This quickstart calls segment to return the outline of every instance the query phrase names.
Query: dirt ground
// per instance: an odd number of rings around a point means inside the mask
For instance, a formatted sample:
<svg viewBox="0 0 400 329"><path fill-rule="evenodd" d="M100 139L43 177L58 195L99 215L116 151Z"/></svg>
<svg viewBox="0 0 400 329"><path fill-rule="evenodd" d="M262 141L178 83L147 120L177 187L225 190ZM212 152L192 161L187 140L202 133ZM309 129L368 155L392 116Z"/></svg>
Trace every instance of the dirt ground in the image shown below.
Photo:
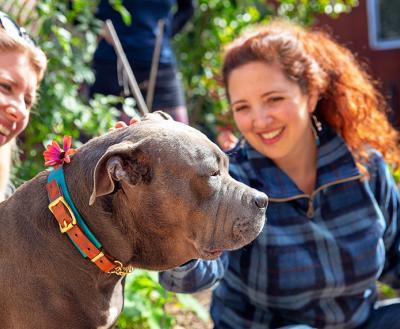
<svg viewBox="0 0 400 329"><path fill-rule="evenodd" d="M172 329L212 329L213 325L211 319L209 321L205 322L197 317L194 313L190 312L182 312L182 310L176 309L176 310L173 309L169 310L176 318L177 322ZM211 294L211 290L206 290L201 292L193 294L193 295L203 306L208 312L209 308Z"/></svg>

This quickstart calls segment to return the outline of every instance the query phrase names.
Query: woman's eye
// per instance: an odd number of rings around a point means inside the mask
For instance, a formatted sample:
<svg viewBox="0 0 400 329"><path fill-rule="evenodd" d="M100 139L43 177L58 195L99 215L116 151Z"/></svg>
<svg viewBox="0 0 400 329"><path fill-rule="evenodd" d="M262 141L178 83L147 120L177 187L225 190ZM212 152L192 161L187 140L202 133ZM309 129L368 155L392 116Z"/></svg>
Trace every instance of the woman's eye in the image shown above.
<svg viewBox="0 0 400 329"><path fill-rule="evenodd" d="M233 112L239 112L244 110L248 108L247 106L241 106L233 108Z"/></svg>
<svg viewBox="0 0 400 329"><path fill-rule="evenodd" d="M282 101L284 98L282 97L273 97L269 99L270 102L275 103Z"/></svg>
<svg viewBox="0 0 400 329"><path fill-rule="evenodd" d="M32 101L29 99L25 99L25 104L27 109L31 108L32 104Z"/></svg>
<svg viewBox="0 0 400 329"><path fill-rule="evenodd" d="M1 90L2 89L6 91L9 92L12 90L11 85L3 83L0 83Z"/></svg>

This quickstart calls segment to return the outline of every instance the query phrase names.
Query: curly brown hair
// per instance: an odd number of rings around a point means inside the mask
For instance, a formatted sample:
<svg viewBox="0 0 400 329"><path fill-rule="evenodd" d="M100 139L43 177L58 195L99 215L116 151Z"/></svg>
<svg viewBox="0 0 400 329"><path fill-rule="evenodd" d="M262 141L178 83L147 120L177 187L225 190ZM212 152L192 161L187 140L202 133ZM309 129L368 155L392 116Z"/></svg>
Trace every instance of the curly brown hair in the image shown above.
<svg viewBox="0 0 400 329"><path fill-rule="evenodd" d="M383 96L378 90L377 84L357 60L350 50L338 44L325 32L308 29L287 21L279 20L274 20L267 24L254 27L243 34L227 46L225 51L222 70L222 80L226 90L228 90L228 79L231 72L240 66L253 61L262 61L268 63L278 63L288 79L297 82L303 93L308 94L315 91L319 96L315 115L326 122L342 136L353 154L359 167L365 172L365 164L368 159L367 147L372 147L381 152L387 162L400 169L399 134L389 122L387 115L388 108Z"/></svg>

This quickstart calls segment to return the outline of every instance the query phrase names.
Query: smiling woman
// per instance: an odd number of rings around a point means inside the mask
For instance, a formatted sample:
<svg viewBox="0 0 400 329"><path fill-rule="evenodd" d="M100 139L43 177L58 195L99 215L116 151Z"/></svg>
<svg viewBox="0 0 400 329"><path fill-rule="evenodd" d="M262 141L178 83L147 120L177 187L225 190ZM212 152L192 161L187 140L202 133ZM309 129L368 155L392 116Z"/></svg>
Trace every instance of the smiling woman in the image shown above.
<svg viewBox="0 0 400 329"><path fill-rule="evenodd" d="M400 169L399 133L391 126L385 114L385 104L371 77L367 74L351 52L337 43L326 34L283 21L273 21L243 33L227 47L223 62L222 77L235 122L243 138L229 153L231 175L238 180L267 194L270 202L267 211L268 221L255 241L239 250L226 252L216 260L196 260L160 274L160 282L169 290L180 292L193 292L219 283L213 292L211 311L215 329L276 328L344 328L372 329L399 328L400 298L380 303L377 299L376 279L399 287L400 281L400 194L386 163Z"/></svg>
<svg viewBox="0 0 400 329"><path fill-rule="evenodd" d="M287 78L278 64L269 64L262 61L251 61L233 70L229 77L229 94L231 98L231 107L235 121L244 138L259 152L271 159L281 168L287 172L294 173L296 168L306 167L306 172L316 171L316 159L317 153L309 118L313 111L317 100L316 94L307 95L302 92L300 86ZM315 176L309 175L309 179L297 180L298 185L304 192L312 193L315 182ZM297 177L308 177L302 171Z"/></svg>
<svg viewBox="0 0 400 329"><path fill-rule="evenodd" d="M26 128L29 118L29 114L30 110L34 104L38 87L45 71L47 59L44 53L35 45L33 41L26 33L24 29L20 27L4 13L0 11L0 202L4 200L9 194L9 176L11 165L11 151L15 138Z"/></svg>

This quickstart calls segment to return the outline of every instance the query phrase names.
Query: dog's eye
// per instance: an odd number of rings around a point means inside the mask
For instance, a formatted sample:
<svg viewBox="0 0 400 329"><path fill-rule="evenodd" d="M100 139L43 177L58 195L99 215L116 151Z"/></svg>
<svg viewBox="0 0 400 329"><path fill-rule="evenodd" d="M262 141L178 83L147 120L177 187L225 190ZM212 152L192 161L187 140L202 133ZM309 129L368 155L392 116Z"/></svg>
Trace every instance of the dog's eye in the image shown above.
<svg viewBox="0 0 400 329"><path fill-rule="evenodd" d="M213 172L212 171L211 176L219 176L220 174L220 170L217 170Z"/></svg>

